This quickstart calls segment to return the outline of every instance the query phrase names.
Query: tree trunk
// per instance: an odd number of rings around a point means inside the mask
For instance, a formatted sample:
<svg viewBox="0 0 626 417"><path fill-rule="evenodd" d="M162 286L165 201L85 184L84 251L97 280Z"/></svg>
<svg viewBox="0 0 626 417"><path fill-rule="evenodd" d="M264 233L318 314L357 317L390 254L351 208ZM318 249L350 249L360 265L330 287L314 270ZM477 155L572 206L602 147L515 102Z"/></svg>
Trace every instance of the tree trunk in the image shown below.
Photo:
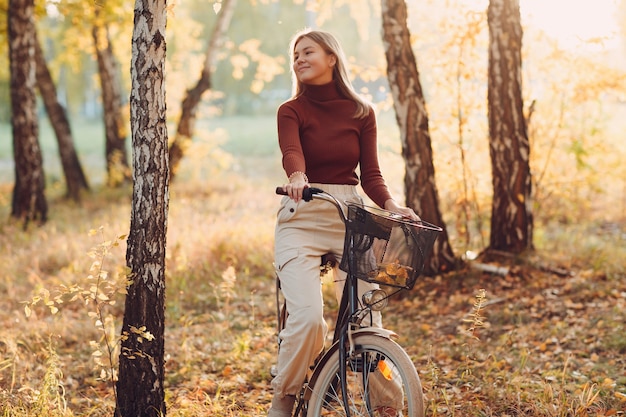
<svg viewBox="0 0 626 417"><path fill-rule="evenodd" d="M106 25L100 26L97 21L99 8L95 7L96 21L92 30L92 35L94 40L102 91L102 99L104 114L105 135L106 141L105 148L107 172L107 184L112 187L118 186L130 179L130 172L126 147L127 130L124 119L121 92L121 87L117 71L117 64L113 52Z"/></svg>
<svg viewBox="0 0 626 417"><path fill-rule="evenodd" d="M166 21L166 0L136 0L135 4L131 67L132 86L130 100L133 159L133 196L130 228L126 258L133 283L129 286L125 304L117 389L116 417L160 417L166 414L164 391L165 268L166 239L169 196L168 138L167 134L165 93Z"/></svg>
<svg viewBox="0 0 626 417"><path fill-rule="evenodd" d="M438 193L435 182L435 173L432 158L432 150L428 124L428 118L415 57L412 50L407 22L407 8L404 0L382 0L383 40L387 62L387 74L394 102L397 123L400 129L402 144L402 154L406 164L405 185L406 205L411 207L425 220L441 226L445 229L437 240L425 270L428 275L453 269L457 264L450 245L442 216L439 207Z"/></svg>
<svg viewBox="0 0 626 417"><path fill-rule="evenodd" d="M489 45L488 94L488 111L493 191L490 242L489 249L513 253L519 253L532 248L532 237L533 227L531 205L531 175L529 163L530 149L525 119L523 112L521 63L522 30L518 0L491 0L488 7L488 19L490 40Z"/></svg>
<svg viewBox="0 0 626 417"><path fill-rule="evenodd" d="M34 21L34 0L10 0L8 11L8 26L10 69L10 93L12 106L11 115L15 169L15 186L13 191L12 210L11 215L24 221L24 228L28 227L28 222L37 220L42 223L46 221L48 208L45 196L45 180L42 155L38 139L38 122L36 110L35 83L35 51L36 33Z"/></svg>
<svg viewBox="0 0 626 417"><path fill-rule="evenodd" d="M41 46L37 38L35 38L35 48L36 78L38 87L51 124L54 130L57 139L60 155L61 163L65 177L67 186L67 197L76 201L80 201L80 191L90 189L87 180L82 168L75 149L70 125L64 108L58 100L56 87L53 81L43 54Z"/></svg>
<svg viewBox="0 0 626 417"><path fill-rule="evenodd" d="M213 32L206 50L204 65L199 79L194 87L187 91L182 103L182 111L175 136L170 146L169 155L172 181L176 174L180 163L188 146L192 139L194 132L197 108L204 93L211 88L211 74L214 68L216 57L218 50L221 45L224 35L230 24L236 4L236 0L222 0L221 7Z"/></svg>

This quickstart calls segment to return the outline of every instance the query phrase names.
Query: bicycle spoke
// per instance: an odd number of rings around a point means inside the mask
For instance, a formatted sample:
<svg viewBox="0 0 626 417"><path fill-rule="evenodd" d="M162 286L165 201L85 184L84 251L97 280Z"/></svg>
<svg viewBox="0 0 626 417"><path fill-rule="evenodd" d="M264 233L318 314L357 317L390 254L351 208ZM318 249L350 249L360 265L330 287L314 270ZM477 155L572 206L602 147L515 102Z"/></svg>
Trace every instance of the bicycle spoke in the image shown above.
<svg viewBox="0 0 626 417"><path fill-rule="evenodd" d="M338 363L339 359L338 352L327 362L313 388L313 393L309 403L309 415L320 416L347 416L344 406L344 396L346 397L351 417L423 417L423 399L419 379L412 363L406 354L394 341L381 337L368 335L359 338L355 356L346 360L346 377L347 391L343 394L339 381L340 375Z"/></svg>

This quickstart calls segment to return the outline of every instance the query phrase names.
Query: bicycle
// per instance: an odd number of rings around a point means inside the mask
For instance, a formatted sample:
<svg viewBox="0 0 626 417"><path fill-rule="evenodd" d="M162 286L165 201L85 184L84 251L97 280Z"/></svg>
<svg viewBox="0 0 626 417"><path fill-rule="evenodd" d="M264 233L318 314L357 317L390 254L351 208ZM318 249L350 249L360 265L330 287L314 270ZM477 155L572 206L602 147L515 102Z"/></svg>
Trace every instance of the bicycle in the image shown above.
<svg viewBox="0 0 626 417"><path fill-rule="evenodd" d="M424 221L414 222L388 211L359 204L348 204L345 212L341 203L334 197L321 189L311 187L304 190L303 200L321 199L335 205L346 228L343 256L339 267L348 273L335 326L332 344L319 355L297 395L293 415L303 417L333 416L404 417L424 417L424 403L421 382L415 366L403 348L391 338L397 335L390 330L362 325L363 320L373 312L385 309L391 296L399 292L412 289L421 273L441 228ZM284 328L288 315L285 302L280 303L280 281L277 275L276 280L278 346L280 350L280 331ZM358 279L380 284L380 288L364 293L360 304L357 291ZM275 193L283 195L287 194L278 186ZM328 261L323 257L322 264Z"/></svg>

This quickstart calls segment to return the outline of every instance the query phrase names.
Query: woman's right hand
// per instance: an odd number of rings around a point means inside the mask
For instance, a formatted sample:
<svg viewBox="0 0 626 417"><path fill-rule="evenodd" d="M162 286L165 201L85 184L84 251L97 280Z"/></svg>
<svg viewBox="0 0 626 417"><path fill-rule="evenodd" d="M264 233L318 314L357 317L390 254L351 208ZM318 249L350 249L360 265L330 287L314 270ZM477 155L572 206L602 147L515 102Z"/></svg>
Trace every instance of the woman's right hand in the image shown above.
<svg viewBox="0 0 626 417"><path fill-rule="evenodd" d="M290 177L290 182L284 185L283 184L283 189L291 199L298 203L302 198L304 189L309 187L308 180L305 174L300 172L294 172Z"/></svg>

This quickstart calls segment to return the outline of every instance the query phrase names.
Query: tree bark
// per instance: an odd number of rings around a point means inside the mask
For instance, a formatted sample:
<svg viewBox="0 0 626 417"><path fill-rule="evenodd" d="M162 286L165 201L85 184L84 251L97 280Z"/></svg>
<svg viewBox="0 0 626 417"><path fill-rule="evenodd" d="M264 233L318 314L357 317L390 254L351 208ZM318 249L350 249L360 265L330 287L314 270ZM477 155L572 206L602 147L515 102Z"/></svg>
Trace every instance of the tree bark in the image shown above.
<svg viewBox="0 0 626 417"><path fill-rule="evenodd" d="M66 180L67 190L67 197L78 202L80 199L80 194L81 190L88 190L89 186L76 152L72 136L71 128L66 113L65 109L58 100L56 87L53 81L43 54L39 40L35 38L36 81L46 110L57 139L61 163Z"/></svg>
<svg viewBox="0 0 626 417"><path fill-rule="evenodd" d="M10 71L10 93L12 106L11 117L15 166L15 186L13 192L12 208L11 215L24 221L25 229L31 220L43 223L47 220L48 205L45 196L45 180L42 155L38 139L39 130L36 109L35 84L36 80L35 71L35 53L36 33L34 21L34 0L9 0L8 23Z"/></svg>
<svg viewBox="0 0 626 417"><path fill-rule="evenodd" d="M206 49L204 65L200 77L195 86L187 91L182 103L182 110L177 129L174 139L171 144L169 152L171 176L172 181L176 174L181 160L192 139L194 133L197 108L204 93L211 88L211 75L214 68L217 53L223 41L224 35L230 24L236 4L236 0L222 0L221 6L214 29Z"/></svg>
<svg viewBox="0 0 626 417"><path fill-rule="evenodd" d="M95 7L96 19L91 32L94 40L101 86L106 141L105 152L107 171L107 184L112 187L117 187L131 178L126 147L127 130L124 117L120 82L118 76L118 69L110 40L107 26L98 24L99 7Z"/></svg>
<svg viewBox="0 0 626 417"><path fill-rule="evenodd" d="M410 41L410 35L407 25L407 8L404 0L382 0L383 40L387 62L387 74L393 98L397 122L400 129L402 144L402 153L406 167L404 184L407 206L411 207L425 220L443 227L443 231L435 243L432 254L425 269L426 274L432 274L453 269L457 262L450 246L446 229L439 207L439 200L436 186L427 111L415 58Z"/></svg>
<svg viewBox="0 0 626 417"><path fill-rule="evenodd" d="M519 0L491 0L488 7L489 44L488 95L488 111L493 194L490 241L489 249L513 253L519 253L532 248L532 240L533 226L531 204L531 192L530 149L525 118L523 112L521 60L522 32L519 4Z"/></svg>
<svg viewBox="0 0 626 417"><path fill-rule="evenodd" d="M125 305L117 387L116 417L160 417L166 414L164 391L165 268L167 221L169 201L169 173L165 91L166 21L166 0L135 0L131 71L132 84L130 104L133 158L133 193L131 221L126 258L131 274L132 283L129 287Z"/></svg>

